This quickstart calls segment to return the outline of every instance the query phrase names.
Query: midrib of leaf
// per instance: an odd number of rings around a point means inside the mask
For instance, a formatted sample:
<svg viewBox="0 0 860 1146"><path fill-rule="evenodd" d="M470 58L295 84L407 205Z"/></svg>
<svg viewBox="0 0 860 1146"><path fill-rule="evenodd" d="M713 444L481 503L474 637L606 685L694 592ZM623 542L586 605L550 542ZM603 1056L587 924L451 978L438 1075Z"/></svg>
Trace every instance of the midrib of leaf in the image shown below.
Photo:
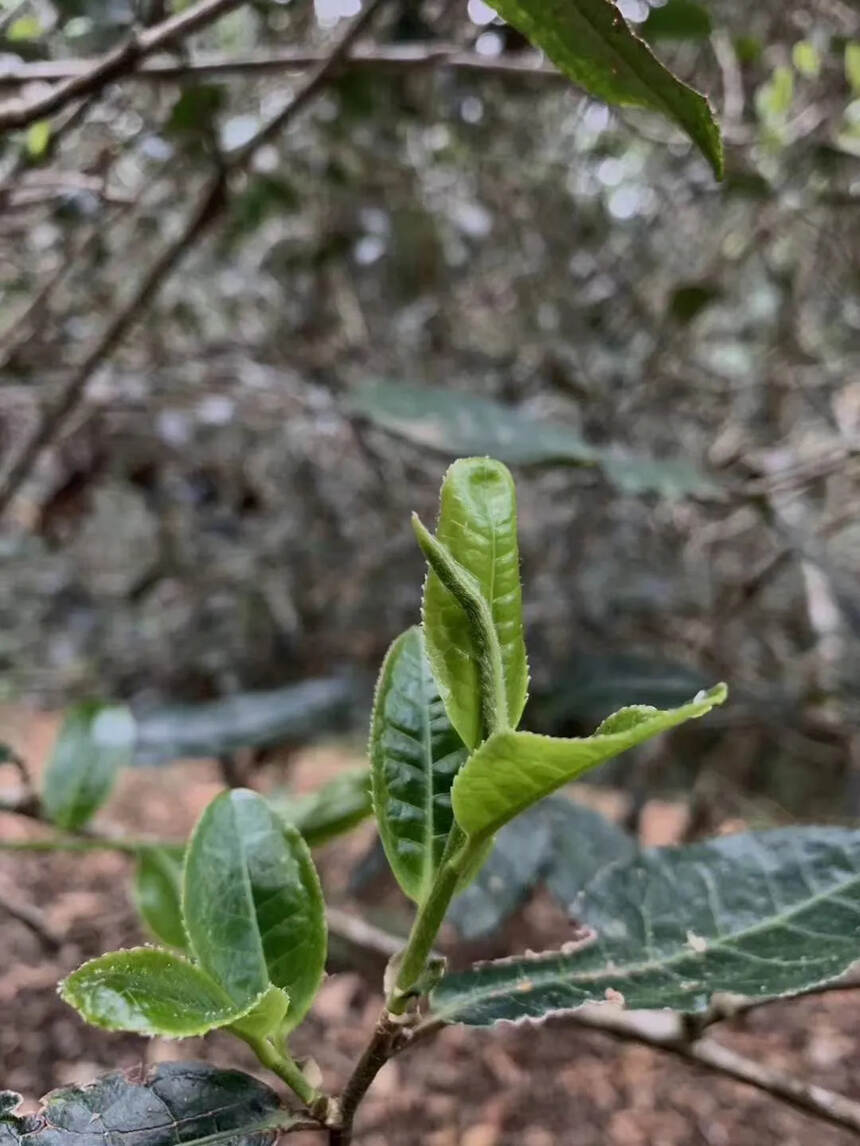
<svg viewBox="0 0 860 1146"><path fill-rule="evenodd" d="M420 709L422 725L422 744L425 756L425 803L424 854L422 860L422 873L421 886L422 900L429 893L434 875L434 814L435 774L432 741L431 721L427 687L427 665L425 660L423 635L418 637L418 661L421 704Z"/></svg>
<svg viewBox="0 0 860 1146"><path fill-rule="evenodd" d="M269 981L269 971L258 920L257 911L248 866L247 854L243 837L238 824L236 813L231 800L230 811L241 856L241 874L242 884L247 901L250 905L253 922L252 928L256 941L259 962L262 967L264 978Z"/></svg>
<svg viewBox="0 0 860 1146"><path fill-rule="evenodd" d="M732 954L753 963L795 965L798 960L788 962L737 950L736 945L743 940L779 926L790 926L793 917L810 909L823 901L831 900L860 914L860 907L851 901L837 898L846 889L860 881L860 873L854 872L850 878L828 890L816 893L794 907L786 909L746 929L707 940L707 948L703 956L716 949L727 950ZM528 978L534 987L549 985L560 980L568 980L574 983L598 983L611 978L617 980L623 976L633 977L652 971L670 971L675 964L693 957L696 953L683 945L677 952L662 959L656 958L636 963L612 964L590 971L578 973L568 973L557 968L541 973L539 960L528 961L522 956L498 961L502 963L520 964L529 969ZM434 1017L444 1018L485 999L509 993L512 985L503 983L460 994L456 1005L433 1011ZM565 957L561 952L550 952L545 955L547 960ZM799 928L807 934L832 939L833 936Z"/></svg>

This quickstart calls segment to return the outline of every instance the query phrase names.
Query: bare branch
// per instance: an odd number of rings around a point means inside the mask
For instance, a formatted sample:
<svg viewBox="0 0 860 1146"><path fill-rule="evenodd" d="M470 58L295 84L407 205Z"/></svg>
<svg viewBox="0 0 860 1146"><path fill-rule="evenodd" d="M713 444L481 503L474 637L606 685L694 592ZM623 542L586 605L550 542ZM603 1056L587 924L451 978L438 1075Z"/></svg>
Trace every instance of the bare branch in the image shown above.
<svg viewBox="0 0 860 1146"><path fill-rule="evenodd" d="M351 70L369 70L394 73L422 68L470 72L477 75L565 80L563 74L534 53L521 53L491 57L460 50L456 46L443 43L418 43L357 49L344 64ZM143 62L122 78L138 82L174 81L229 74L254 75L304 70L318 66L327 60L326 53L295 49L273 53L241 55L205 52L186 62L158 61ZM34 81L51 82L69 81L87 76L98 65L98 60L85 58L13 63L0 72L0 87L15 87Z"/></svg>
<svg viewBox="0 0 860 1146"><path fill-rule="evenodd" d="M109 83L136 69L146 57L170 48L186 37L241 5L245 0L199 0L196 4L153 27L131 35L118 46L90 63L86 69L65 79L46 93L30 100L14 99L0 106L0 131L23 128L36 121L50 116L75 99L90 96L100 91Z"/></svg>
<svg viewBox="0 0 860 1146"><path fill-rule="evenodd" d="M4 912L24 925L34 934L45 948L52 953L56 953L61 947L61 940L47 922L43 913L37 908L31 905L17 901L0 892L0 911Z"/></svg>
<svg viewBox="0 0 860 1146"><path fill-rule="evenodd" d="M326 57L298 89L282 110L274 115L245 146L233 152L205 185L183 229L152 264L130 299L115 312L105 330L67 382L60 396L44 415L40 424L8 470L0 486L0 514L4 511L44 449L56 436L81 402L90 379L135 324L182 258L223 210L227 200L227 175L245 167L259 148L285 127L326 85L380 6L383 0L371 0L366 8L351 24ZM238 0L206 0L158 27L170 27L170 40L200 25L203 20L201 11L205 6L211 19L215 5L220 5L219 13Z"/></svg>

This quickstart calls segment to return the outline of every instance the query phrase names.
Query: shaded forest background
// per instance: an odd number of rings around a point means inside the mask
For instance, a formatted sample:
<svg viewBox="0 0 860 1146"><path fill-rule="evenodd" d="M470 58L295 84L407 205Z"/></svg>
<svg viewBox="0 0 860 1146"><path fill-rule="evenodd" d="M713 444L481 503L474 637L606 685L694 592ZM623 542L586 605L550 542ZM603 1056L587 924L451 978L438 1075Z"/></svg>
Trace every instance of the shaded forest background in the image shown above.
<svg viewBox="0 0 860 1146"><path fill-rule="evenodd" d="M535 673L531 727L574 731L628 700L687 698L690 683L726 678L735 691L702 762L718 776L719 799L756 793L763 813L860 810L858 715L860 348L860 12L845 0L621 4L673 70L709 92L726 135L727 178L719 185L690 143L650 116L613 110L569 88L483 3L382 4L359 60L346 63L318 99L228 182L221 218L195 241L125 341L106 357L15 493L0 540L0 698L58 706L83 694L130 699L140 712L169 700L196 701L345 673L361 697L390 639L414 620L423 565L406 520L412 508L431 520L442 467L457 453L492 451L517 465L528 633ZM277 55L324 53L358 7L349 0L239 7L142 70L2 137L0 150L0 482L163 243L170 241L225 153L244 145L309 68ZM0 13L0 99L39 98L44 82L166 14L146 0L8 0ZM689 788L692 759L672 760L671 780Z"/></svg>

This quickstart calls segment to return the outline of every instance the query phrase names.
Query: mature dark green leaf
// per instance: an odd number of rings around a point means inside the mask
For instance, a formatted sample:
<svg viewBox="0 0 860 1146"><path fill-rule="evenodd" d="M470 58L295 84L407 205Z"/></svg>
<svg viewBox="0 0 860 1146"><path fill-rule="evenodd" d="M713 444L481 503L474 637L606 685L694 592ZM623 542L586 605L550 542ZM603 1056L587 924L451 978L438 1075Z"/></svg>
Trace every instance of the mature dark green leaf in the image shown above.
<svg viewBox="0 0 860 1146"><path fill-rule="evenodd" d="M453 463L442 482L436 538L472 577L487 607L499 646L508 723L517 726L527 698L528 672L523 630L514 480L504 465L490 458L463 458ZM424 584L423 615L427 654L449 718L467 747L474 747L483 739L481 661L483 652L467 613L432 568Z"/></svg>
<svg viewBox="0 0 860 1146"><path fill-rule="evenodd" d="M106 800L113 786L118 770L130 761L136 736L135 721L128 709L118 706L108 706L95 702L85 702L69 710L64 720L44 777L42 796L42 806L47 817L60 828L71 830L80 829Z"/></svg>
<svg viewBox="0 0 860 1146"><path fill-rule="evenodd" d="M540 802L504 826L498 834L494 848L472 885L454 900L446 918L465 939L472 940L491 934L525 901L537 884L543 882L564 908L569 908L580 892L600 871L611 863L630 860L636 848L632 837L596 811L574 802L565 795L557 795Z"/></svg>
<svg viewBox="0 0 860 1146"><path fill-rule="evenodd" d="M372 769L373 800L381 837L391 868L405 893L418 902L423 902L433 882L453 819L449 793L454 778L468 752L449 720L430 666L421 629L412 627L396 639L389 650L382 667L376 692L371 727L370 750Z"/></svg>
<svg viewBox="0 0 860 1146"><path fill-rule="evenodd" d="M711 15L706 8L695 0L669 0L660 7L651 7L648 16L641 26L642 35L649 40L706 39L710 36L712 29Z"/></svg>
<svg viewBox="0 0 860 1146"><path fill-rule="evenodd" d="M220 794L212 801L199 820L188 846L183 887L183 913L190 946L200 963L238 1004L258 996L272 984L285 990L290 999L289 1026L295 1026L305 1016L323 976L326 948L326 931L322 891L308 848L298 831L283 822L258 794L241 788Z"/></svg>
<svg viewBox="0 0 860 1146"><path fill-rule="evenodd" d="M433 993L434 1012L447 1020L485 1026L502 1019L537 1018L620 994L630 1009L668 1008L691 1013L705 1011L715 991L756 999L774 998L805 991L837 978L860 958L860 831L834 828L792 828L737 835L686 847L647 850L628 865L613 865L593 881L584 894L577 913L595 931L592 940L569 951L489 963L443 980Z"/></svg>
<svg viewBox="0 0 860 1146"><path fill-rule="evenodd" d="M364 769L355 769L338 776L315 791L303 796L294 796L286 792L276 792L267 797L267 802L280 817L299 830L309 847L317 847L331 839L350 830L372 813L369 772Z"/></svg>
<svg viewBox="0 0 860 1146"><path fill-rule="evenodd" d="M195 1062L160 1063L138 1082L118 1073L107 1075L84 1087L71 1087L52 1092L35 1114L15 1116L18 1095L3 1103L0 1095L0 1146L113 1146L120 1141L144 1143L148 1146L274 1146L279 1134L299 1120L282 1106L273 1089L245 1074Z"/></svg>
<svg viewBox="0 0 860 1146"><path fill-rule="evenodd" d="M139 717L135 763L151 765L186 757L217 757L242 748L263 747L284 742L306 741L319 734L321 728L331 731L334 726L343 723L353 700L354 688L346 678L313 679L271 691L240 694L197 705L178 705L155 710Z"/></svg>
<svg viewBox="0 0 860 1146"><path fill-rule="evenodd" d="M238 1004L203 970L176 954L156 948L142 947L110 953L89 961L68 976L60 985L61 997L91 1024L111 1030L129 1031L150 1036L192 1037L235 1022L254 1007L259 1000L253 997Z"/></svg>
<svg viewBox="0 0 860 1146"><path fill-rule="evenodd" d="M528 897L551 862L553 847L553 833L544 805L539 805L506 825L499 833L492 851L473 882L452 902L445 920L454 926L465 940L474 940L492 934Z"/></svg>
<svg viewBox="0 0 860 1146"><path fill-rule="evenodd" d="M142 849L138 854L135 874L134 897L138 911L146 925L155 937L173 947L183 949L187 947L181 908L181 894L184 848L153 847Z"/></svg>
<svg viewBox="0 0 860 1146"><path fill-rule="evenodd" d="M447 389L379 382L362 385L351 394L349 409L397 436L448 456L489 455L511 465L562 464L599 467L609 481L625 492L652 493L673 497L691 494L714 495L718 487L693 464L683 459L654 460L587 444L572 428L536 419L525 412L479 396Z"/></svg>
<svg viewBox="0 0 860 1146"><path fill-rule="evenodd" d="M706 281L679 284L672 292L669 301L669 312L674 319L683 324L688 324L706 308L722 296L722 290L719 285ZM654 8L654 13L662 10Z"/></svg>
<svg viewBox="0 0 860 1146"><path fill-rule="evenodd" d="M678 708L663 711L644 705L625 707L606 719L589 738L557 739L527 732L502 732L494 734L473 753L456 778L452 790L452 803L456 819L465 832L473 838L490 836L505 823L545 796L599 764L664 731L705 714L725 700L727 688L721 684Z"/></svg>
<svg viewBox="0 0 860 1146"><path fill-rule="evenodd" d="M676 123L693 140L709 162L717 178L722 178L723 154L720 132L707 99L683 83L661 64L643 41L633 34L616 5L609 0L494 0L493 6L499 14L545 52L567 76L594 96L612 104L645 108L659 113Z"/></svg>
<svg viewBox="0 0 860 1146"><path fill-rule="evenodd" d="M184 88L174 103L165 123L164 130L168 134L190 135L205 138L211 137L217 114L224 108L226 101L226 90L224 85L213 83L197 83Z"/></svg>

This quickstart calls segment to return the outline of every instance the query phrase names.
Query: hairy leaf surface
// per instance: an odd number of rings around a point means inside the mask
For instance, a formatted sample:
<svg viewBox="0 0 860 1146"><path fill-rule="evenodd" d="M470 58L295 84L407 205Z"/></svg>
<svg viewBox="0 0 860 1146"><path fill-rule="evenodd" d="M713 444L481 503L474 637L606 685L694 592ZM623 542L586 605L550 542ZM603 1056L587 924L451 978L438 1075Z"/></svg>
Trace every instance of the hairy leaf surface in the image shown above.
<svg viewBox="0 0 860 1146"><path fill-rule="evenodd" d="M518 723L527 698L528 672L523 630L514 480L505 466L489 458L464 458L451 465L442 484L436 538L475 580L488 606L501 651L508 720L513 727ZM424 589L423 616L427 653L449 718L467 747L475 747L482 739L480 648L465 611L434 571L429 570Z"/></svg>
<svg viewBox="0 0 860 1146"><path fill-rule="evenodd" d="M456 819L467 834L474 837L491 835L509 820L543 797L592 768L663 731L705 714L726 699L726 685L719 685L679 708L662 711L645 705L623 708L606 719L591 737L572 739L556 739L528 732L502 732L493 735L471 756L456 778L452 790L452 803Z"/></svg>
<svg viewBox="0 0 860 1146"><path fill-rule="evenodd" d="M109 953L85 963L62 982L60 992L63 999L78 1011L89 1023L106 1029L128 1031L151 1036L192 1037L234 1022L254 1006L256 999L238 1005L206 972L177 954L156 948L143 947Z"/></svg>
<svg viewBox="0 0 860 1146"><path fill-rule="evenodd" d="M860 831L835 828L792 828L742 834L680 848L649 849L630 863L610 867L586 889L576 911L597 934L592 943L571 952L502 960L445 978L433 993L433 1008L442 1018L476 1025L541 1016L620 996L631 1010L667 1008L690 1013L705 1011L714 992L727 992L753 999L774 998L804 991L836 979L860 958Z"/></svg>
<svg viewBox="0 0 860 1146"><path fill-rule="evenodd" d="M654 111L673 121L693 140L710 164L717 178L723 177L723 154L720 133L707 98L683 83L659 62L645 43L633 34L616 5L609 0L494 0L493 6L502 18L517 28L546 53L567 76L594 96L611 104L640 107Z"/></svg>
<svg viewBox="0 0 860 1146"><path fill-rule="evenodd" d="M0 1102L0 1146L115 1146L120 1141L153 1146L274 1146L279 1134L297 1122L297 1117L283 1107L273 1089L245 1074L195 1062L171 1062L159 1064L138 1082L120 1073L109 1074L84 1087L71 1087L52 1092L35 1114L15 1115L16 1101Z"/></svg>
<svg viewBox="0 0 860 1146"><path fill-rule="evenodd" d="M381 838L390 866L405 893L419 903L427 896L440 861L453 819L450 800L450 787L468 752L449 720L430 667L422 631L414 626L397 638L389 650L382 667L374 701L370 743L374 805Z"/></svg>
<svg viewBox="0 0 860 1146"><path fill-rule="evenodd" d="M184 848L153 847L140 850L138 854L134 886L134 896L138 911L146 925L155 937L170 946L184 950L187 945L181 907L181 889L184 854Z"/></svg>
<svg viewBox="0 0 860 1146"><path fill-rule="evenodd" d="M183 884L183 913L190 946L202 966L240 1004L258 996L272 984L285 990L290 999L289 1026L294 1026L305 1016L323 976L326 948L326 930L322 891L308 848L298 831L281 821L260 796L250 790L238 789L220 794L205 810L188 845Z"/></svg>
<svg viewBox="0 0 860 1146"><path fill-rule="evenodd" d="M64 720L45 773L42 795L42 807L47 817L60 828L74 830L81 828L107 799L113 786L118 770L130 761L136 737L135 721L128 709L120 706L107 706L97 702L85 702L70 709Z"/></svg>

